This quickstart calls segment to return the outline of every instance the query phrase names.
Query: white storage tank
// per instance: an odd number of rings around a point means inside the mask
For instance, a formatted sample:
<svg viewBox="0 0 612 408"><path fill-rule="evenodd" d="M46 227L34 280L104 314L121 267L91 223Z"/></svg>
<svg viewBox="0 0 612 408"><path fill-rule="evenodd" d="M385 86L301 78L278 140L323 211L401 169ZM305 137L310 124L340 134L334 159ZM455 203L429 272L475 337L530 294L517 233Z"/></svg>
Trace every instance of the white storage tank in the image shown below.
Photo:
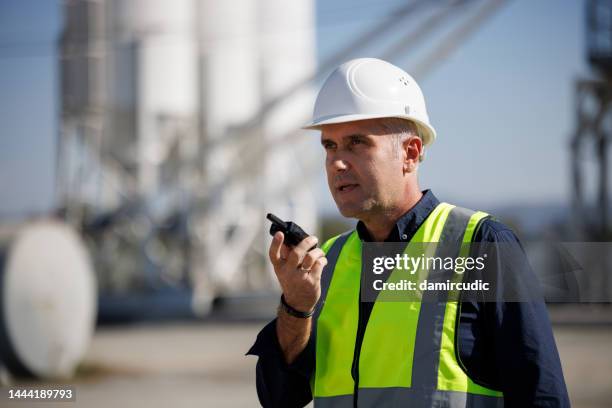
<svg viewBox="0 0 612 408"><path fill-rule="evenodd" d="M30 376L47 379L62 379L71 377L88 349L93 333L96 319L97 297L96 283L89 255L80 237L70 226L56 220L40 220L8 228L3 226L2 237L2 256L0 260L0 359L10 372L18 376Z"/></svg>

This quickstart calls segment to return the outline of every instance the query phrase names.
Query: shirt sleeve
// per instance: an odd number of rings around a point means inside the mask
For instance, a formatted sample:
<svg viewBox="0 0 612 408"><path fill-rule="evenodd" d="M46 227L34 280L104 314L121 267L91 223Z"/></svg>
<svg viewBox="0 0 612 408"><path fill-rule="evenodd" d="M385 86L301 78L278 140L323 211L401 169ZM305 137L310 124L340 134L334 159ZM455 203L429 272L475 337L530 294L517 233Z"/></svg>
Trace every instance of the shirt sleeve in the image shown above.
<svg viewBox="0 0 612 408"><path fill-rule="evenodd" d="M501 285L496 286L495 301L462 303L459 333L459 356L470 376L482 385L503 391L505 407L570 407L569 400L559 357L545 303L542 298L533 297L533 288L538 285L536 276L517 237L508 227L497 221L489 219L483 222L474 237L474 241L486 242L495 247L497 263L494 270ZM509 286L515 294L525 293L526 301L516 302L507 301L503 293ZM483 246L477 246L475 251L483 251ZM511 262L507 261L511 255Z"/></svg>
<svg viewBox="0 0 612 408"><path fill-rule="evenodd" d="M302 407L308 404L312 399L309 381L314 369L314 340L312 335L305 349L290 365L286 364L281 351L276 332L276 319L274 319L260 331L254 344L246 354L259 356L256 368L256 385L259 401L263 407Z"/></svg>

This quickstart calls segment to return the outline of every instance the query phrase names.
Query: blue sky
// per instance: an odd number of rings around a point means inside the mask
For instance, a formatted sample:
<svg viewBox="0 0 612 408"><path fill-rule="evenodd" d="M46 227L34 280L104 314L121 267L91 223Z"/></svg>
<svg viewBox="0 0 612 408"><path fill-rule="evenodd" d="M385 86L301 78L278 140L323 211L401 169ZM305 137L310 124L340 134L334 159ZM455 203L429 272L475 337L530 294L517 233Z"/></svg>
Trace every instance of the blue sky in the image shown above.
<svg viewBox="0 0 612 408"><path fill-rule="evenodd" d="M489 20L438 68L419 81L425 94L431 119L439 135L420 170L422 188L432 188L441 199L464 205L487 207L569 202L568 138L574 124L573 99L573 81L580 75L588 72L584 55L583 2L572 0L512 0ZM58 1L0 0L0 121L3 125L0 140L0 214L37 213L53 207L55 151L58 124L56 43L61 23L61 11ZM317 42L319 59L325 58L403 2L396 0L369 1L361 0L319 1L317 12ZM397 57L393 62L410 71L419 57L418 53ZM332 206L331 199L323 202L328 208Z"/></svg>
<svg viewBox="0 0 612 408"><path fill-rule="evenodd" d="M57 135L57 95L55 43L60 27L60 11L57 1L38 1L0 0L0 122L2 126L0 137L0 189L1 193L0 214L38 213L52 208L54 183L55 151L55 142Z"/></svg>
<svg viewBox="0 0 612 408"><path fill-rule="evenodd" d="M430 160L423 168L423 180L453 196L460 196L468 183L475 189L475 200L493 204L508 202L540 203L566 201L569 197L569 162L568 139L574 125L573 99L574 79L581 73L585 73L582 9L582 1L563 0L559 1L513 1L481 29L463 48L423 82L424 92L429 95L430 113L440 135L438 142L430 151ZM456 183L445 183L445 175L448 169L444 163L452 163L452 175Z"/></svg>

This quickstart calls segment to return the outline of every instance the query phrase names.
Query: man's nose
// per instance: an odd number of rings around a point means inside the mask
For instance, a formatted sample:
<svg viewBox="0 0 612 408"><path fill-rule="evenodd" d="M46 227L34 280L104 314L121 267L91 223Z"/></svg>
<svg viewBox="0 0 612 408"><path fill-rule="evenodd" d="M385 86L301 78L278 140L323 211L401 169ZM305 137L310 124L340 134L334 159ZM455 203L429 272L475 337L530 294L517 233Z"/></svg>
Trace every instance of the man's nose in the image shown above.
<svg viewBox="0 0 612 408"><path fill-rule="evenodd" d="M340 157L336 156L337 157L333 157L328 160L328 164L329 168L333 171L344 171L348 169L349 165L347 161Z"/></svg>

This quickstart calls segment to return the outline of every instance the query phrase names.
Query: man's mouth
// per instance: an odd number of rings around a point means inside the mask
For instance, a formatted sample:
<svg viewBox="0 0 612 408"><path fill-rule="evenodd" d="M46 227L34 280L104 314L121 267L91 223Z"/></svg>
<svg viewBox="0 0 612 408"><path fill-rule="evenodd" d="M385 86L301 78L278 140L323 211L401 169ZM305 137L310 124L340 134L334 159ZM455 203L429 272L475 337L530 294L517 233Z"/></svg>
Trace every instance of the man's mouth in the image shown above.
<svg viewBox="0 0 612 408"><path fill-rule="evenodd" d="M337 190L342 193L347 193L355 189L358 185L359 184L343 184L338 187Z"/></svg>

